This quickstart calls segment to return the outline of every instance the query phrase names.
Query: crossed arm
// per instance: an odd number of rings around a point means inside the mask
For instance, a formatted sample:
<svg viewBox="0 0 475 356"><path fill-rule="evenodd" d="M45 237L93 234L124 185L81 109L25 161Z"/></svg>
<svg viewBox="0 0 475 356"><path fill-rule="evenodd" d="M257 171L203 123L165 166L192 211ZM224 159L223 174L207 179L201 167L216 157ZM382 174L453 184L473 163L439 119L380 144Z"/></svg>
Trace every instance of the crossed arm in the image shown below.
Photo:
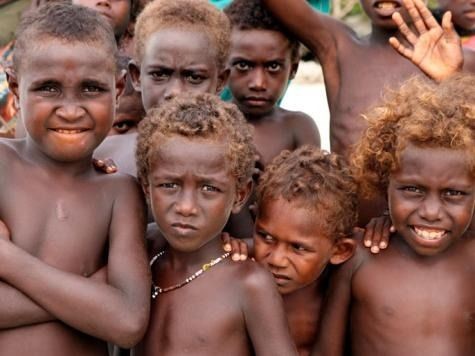
<svg viewBox="0 0 475 356"><path fill-rule="evenodd" d="M124 347L130 347L140 340L146 328L149 314L150 292L150 275L143 237L145 229L144 204L139 189L131 179L124 182L114 204L109 234L109 247L107 267L88 278L63 271L48 265L15 245L5 238L0 239L0 259L2 263L0 278L4 283L0 285L0 292L2 296L2 304L0 310L2 316L1 326L5 328L37 323L58 319L76 329L98 338L112 342ZM138 215L130 214L137 210Z"/></svg>

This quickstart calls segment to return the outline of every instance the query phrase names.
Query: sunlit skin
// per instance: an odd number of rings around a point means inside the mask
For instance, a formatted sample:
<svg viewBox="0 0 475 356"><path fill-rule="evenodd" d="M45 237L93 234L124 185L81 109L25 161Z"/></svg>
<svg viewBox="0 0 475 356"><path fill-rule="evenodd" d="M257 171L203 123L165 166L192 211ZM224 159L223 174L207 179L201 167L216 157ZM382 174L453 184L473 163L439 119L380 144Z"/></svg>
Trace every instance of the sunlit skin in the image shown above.
<svg viewBox="0 0 475 356"><path fill-rule="evenodd" d="M355 245L351 239L342 239L338 241L334 237L330 237L323 233L315 211L304 207L298 202L290 202L282 198L278 198L266 201L259 206L259 212L256 220L254 238L254 258L265 268L272 273L277 287L283 298L285 310L292 336L301 356L308 355L317 335L320 316L321 306L327 282L322 273L328 264L339 264L344 262L352 256ZM285 219L278 218L285 216Z"/></svg>
<svg viewBox="0 0 475 356"><path fill-rule="evenodd" d="M216 50L210 40L203 32L171 28L164 28L151 35L146 41L144 56L141 63L131 62L129 69L131 78L137 91L141 93L143 106L145 110L158 106L165 100L169 100L179 94L187 92L196 93L219 93L227 79L228 72L219 68L216 59ZM94 158L112 158L116 164L120 172L126 173L136 176L135 158L134 154L136 138L136 132L118 137L109 137L100 145L95 153Z"/></svg>
<svg viewBox="0 0 475 356"><path fill-rule="evenodd" d="M383 88L390 87L397 88L400 84L413 75L421 72L417 67L394 50L388 42L389 38L394 36L402 40L403 36L397 31L397 27L391 17L396 10L402 13L404 19L410 20L401 0L360 0L362 7L371 20L371 34L361 37L344 23L313 10L305 0L263 0L263 2L276 17L306 45L318 58L323 70L326 91L330 114L330 142L332 151L347 156L352 145L357 142L366 126L365 122L361 115L380 100ZM365 226L372 217L381 216L387 207L384 201L362 201L359 210L359 226ZM473 69L473 60L466 58L464 68Z"/></svg>
<svg viewBox="0 0 475 356"><path fill-rule="evenodd" d="M125 32L130 20L131 0L72 0L73 4L85 6L97 11L110 23L114 31L115 36L118 41Z"/></svg>
<svg viewBox="0 0 475 356"><path fill-rule="evenodd" d="M296 355L287 327L281 301L270 275L252 261L235 264L229 258L215 266L190 283L174 291L162 294L152 302L151 319L145 338L136 348L136 355L183 355L191 352L195 355L217 355L223 352L223 339L226 345L226 355ZM207 263L223 254L219 236L231 213L236 213L242 206L250 191L250 183L238 187L236 179L231 175L226 154L226 139L222 137L214 139L190 138L173 135L162 139L153 156L147 183L144 188L152 207L153 214L159 229L169 244L164 255L154 264L152 272L154 281L158 286L167 287L180 283ZM273 343L267 341L272 337Z"/></svg>
<svg viewBox="0 0 475 356"><path fill-rule="evenodd" d="M130 178L120 175L109 176L96 172L91 163L93 150L107 134L113 121L115 104L124 86L124 79L120 74L116 75L114 63L100 44L70 42L42 37L41 44L25 51L23 59L15 71L9 72L9 85L20 107L26 130L26 138L17 140L0 140L0 218L8 227L11 240L0 227L0 254L2 262L0 290L0 348L5 355L79 355L108 355L106 339L127 348L137 342L144 333L148 317L150 284L146 252L143 245L144 223L144 203L136 183Z"/></svg>
<svg viewBox="0 0 475 356"><path fill-rule="evenodd" d="M278 107L277 102L284 93L290 79L294 76L298 66L298 61L292 58L292 53L289 40L281 32L258 29L246 30L233 29L231 40L231 50L228 65L230 72L228 85L233 96L233 100L244 114L248 122L254 126L254 140L259 156L259 162L261 168L269 163L284 149L293 150L305 144L320 146L320 136L317 128L312 118L301 112L288 111ZM235 223L234 219L228 227L236 237L248 238L252 236L253 222L248 209L244 209Z"/></svg>
<svg viewBox="0 0 475 356"><path fill-rule="evenodd" d="M475 207L475 179L469 170L468 159L464 151L436 148L422 148L410 145L401 153L399 170L391 175L388 193L391 218L398 232L383 253L374 256L360 248L352 260L345 264L334 280L323 318L318 355L341 355L347 320L351 320L351 351L353 355L422 355L471 355L475 347L474 321L470 316L475 315L475 290L473 286L473 275L475 271L475 233L468 229Z"/></svg>

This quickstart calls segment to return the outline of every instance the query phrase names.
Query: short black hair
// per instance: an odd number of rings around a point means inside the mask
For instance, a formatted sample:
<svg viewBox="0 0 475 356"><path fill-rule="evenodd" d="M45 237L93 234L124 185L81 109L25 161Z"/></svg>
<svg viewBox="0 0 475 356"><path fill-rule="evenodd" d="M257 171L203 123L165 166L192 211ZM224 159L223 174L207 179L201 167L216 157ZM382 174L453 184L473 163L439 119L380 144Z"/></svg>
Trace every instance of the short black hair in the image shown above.
<svg viewBox="0 0 475 356"><path fill-rule="evenodd" d="M224 9L225 14L227 15L231 23L232 29L236 28L240 30L252 30L257 29L274 31L282 33L289 41L291 52L291 57L293 61L299 58L299 51L300 45L299 41L280 24L267 10L262 4L261 0L234 0L231 4Z"/></svg>
<svg viewBox="0 0 475 356"><path fill-rule="evenodd" d="M41 6L35 11L30 12L23 17L16 32L16 39L13 57L13 67L18 70L21 62L25 57L25 53L43 38L52 38L67 42L81 42L102 45L105 51L113 56L115 66L117 55L117 47L113 31L111 27L98 12L82 6L78 6L67 2L52 2Z"/></svg>

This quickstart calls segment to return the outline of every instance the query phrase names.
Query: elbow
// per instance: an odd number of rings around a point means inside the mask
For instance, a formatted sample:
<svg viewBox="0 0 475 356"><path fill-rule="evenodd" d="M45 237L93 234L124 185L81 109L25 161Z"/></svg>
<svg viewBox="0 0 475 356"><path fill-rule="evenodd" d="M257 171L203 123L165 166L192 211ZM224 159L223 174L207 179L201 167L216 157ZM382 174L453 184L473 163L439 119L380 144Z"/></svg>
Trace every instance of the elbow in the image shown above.
<svg viewBox="0 0 475 356"><path fill-rule="evenodd" d="M117 345L122 348L129 349L133 347L141 341L147 329L148 325L148 321L149 317L148 312L141 312L143 311L130 315L122 320L118 326L117 324L118 329L116 335L114 335L114 340L110 340Z"/></svg>

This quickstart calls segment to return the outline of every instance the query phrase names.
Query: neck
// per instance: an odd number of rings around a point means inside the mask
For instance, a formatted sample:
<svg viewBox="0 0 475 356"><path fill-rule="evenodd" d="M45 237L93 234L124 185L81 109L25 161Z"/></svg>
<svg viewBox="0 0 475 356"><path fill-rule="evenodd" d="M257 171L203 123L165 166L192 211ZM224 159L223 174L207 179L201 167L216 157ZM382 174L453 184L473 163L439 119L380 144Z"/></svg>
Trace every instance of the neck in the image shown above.
<svg viewBox="0 0 475 356"><path fill-rule="evenodd" d="M92 154L85 157L78 161L68 162L63 162L55 160L47 155L38 148L36 144L27 138L25 141L25 157L26 157L37 166L46 170L54 174L55 178L76 176L91 172L92 168Z"/></svg>
<svg viewBox="0 0 475 356"><path fill-rule="evenodd" d="M376 26L375 27L373 24L371 33L369 34L369 38L370 42L374 44L387 45L389 46L389 41L388 43L389 38L393 36L397 36L398 34L397 28L391 29L387 29Z"/></svg>
<svg viewBox="0 0 475 356"><path fill-rule="evenodd" d="M178 271L194 271L202 267L203 264L208 263L224 254L225 252L222 247L222 243L219 235L195 251L180 251L170 246L167 249L168 258L171 268Z"/></svg>
<svg viewBox="0 0 475 356"><path fill-rule="evenodd" d="M310 284L291 293L282 296L284 302L284 306L287 311L287 309L291 310L299 306L303 307L309 303L314 303L319 300L323 298L324 282L325 277L322 275L317 280Z"/></svg>

